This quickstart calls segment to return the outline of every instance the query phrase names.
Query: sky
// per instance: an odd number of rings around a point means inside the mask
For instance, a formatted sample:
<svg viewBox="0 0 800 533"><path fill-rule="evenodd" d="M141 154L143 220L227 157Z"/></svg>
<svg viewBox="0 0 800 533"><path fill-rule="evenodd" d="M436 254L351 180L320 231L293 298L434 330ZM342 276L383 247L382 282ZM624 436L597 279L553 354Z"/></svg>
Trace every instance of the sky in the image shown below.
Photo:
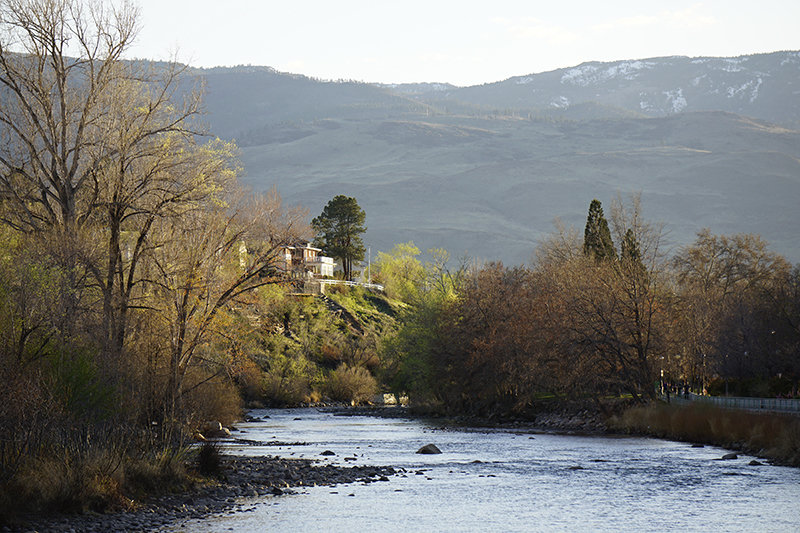
<svg viewBox="0 0 800 533"><path fill-rule="evenodd" d="M327 80L343 79L382 83L441 82L463 86L494 82L517 76L574 66L586 61L608 61L677 55L696 56L733 56L782 50L800 50L800 0L621 1L492 0L132 0L140 8L140 32L128 58L173 59L198 67L256 65Z"/></svg>

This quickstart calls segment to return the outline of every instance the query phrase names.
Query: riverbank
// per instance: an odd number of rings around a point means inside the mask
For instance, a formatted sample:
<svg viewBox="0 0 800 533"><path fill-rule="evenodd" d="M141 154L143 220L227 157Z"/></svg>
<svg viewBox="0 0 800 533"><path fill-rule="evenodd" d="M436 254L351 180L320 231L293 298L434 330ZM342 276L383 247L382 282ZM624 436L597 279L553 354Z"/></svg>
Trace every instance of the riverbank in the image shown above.
<svg viewBox="0 0 800 533"><path fill-rule="evenodd" d="M360 415L390 417L404 417L425 420L435 426L481 427L538 433L593 435L633 435L658 438L700 445L712 445L755 456L777 465L800 467L800 418L795 416L725 409L707 405L678 406L655 402L645 405L634 405L627 402L619 402L602 412L591 405L552 405L526 417L499 416L495 417L459 416L440 416L435 413L397 407L331 408L327 410L339 415Z"/></svg>
<svg viewBox="0 0 800 533"><path fill-rule="evenodd" d="M370 406L350 407L328 406L320 408L323 412L331 412L338 416L375 416L387 418L408 418L428 421L435 426L448 426L524 430L532 432L544 432L591 435L608 433L609 429L606 423L606 416L593 406L576 404L547 408L531 414L518 416L508 415L487 416L465 415L442 415L437 411L399 406Z"/></svg>
<svg viewBox="0 0 800 533"><path fill-rule="evenodd" d="M222 455L218 476L197 480L193 488L185 492L165 495L135 506L134 510L116 513L51 516L46 518L28 517L25 525L14 528L0 527L0 531L136 531L178 527L188 520L214 515L221 515L253 511L255 507L282 495L300 491L307 486L330 486L347 483L369 483L385 481L399 472L390 466L383 467L363 466L344 467L327 464L318 460ZM484 418L463 416L441 417L403 407L328 407L315 409L339 416L370 416L382 418L401 418L422 420L432 428L452 426L505 429L512 432L591 435L630 434L719 446L768 458L777 464L796 466L800 464L768 455L769 446L756 439L768 436L774 441L777 434L800 450L800 421L773 417L769 423L759 415L730 411L722 411L714 415L657 405L629 407L606 419L599 411L578 405L539 411L534 419L502 417ZM304 443L249 441L238 437L240 443L267 446L287 446ZM734 432L734 427L751 428L749 437ZM783 426L795 428L795 437L779 431Z"/></svg>
<svg viewBox="0 0 800 533"><path fill-rule="evenodd" d="M192 531L196 533L282 531L527 531L533 525L547 531L642 531L652 527L653 517L668 516L665 531L700 531L709 524L726 531L790 530L800 517L795 505L800 497L800 469L749 465L754 456L722 461L729 451L710 446L699 448L683 443L660 439L596 435L591 437L546 431L528 431L524 426L499 429L446 426L439 420L395 416L340 416L315 408L252 412L253 422L240 424L238 435L260 443L236 453L265 454L316 459L330 452L334 464L390 465L404 468L404 474L389 477L391 482L359 483L302 490L296 496L252 498L240 512L218 514L164 528L170 531ZM421 446L434 443L443 454L416 454ZM352 464L346 458L357 457Z"/></svg>
<svg viewBox="0 0 800 533"><path fill-rule="evenodd" d="M150 531L168 527L179 527L182 522L216 514L247 512L253 508L253 501L247 499L262 496L278 497L287 494L293 494L307 486L332 486L354 482L367 483L389 481L389 476L399 473L393 468L378 466L361 466L343 467L305 459L287 459L275 457L249 457L233 455L221 455L218 476L198 480L192 489L181 493L165 495L137 505L135 510L104 514L94 513L39 517L20 517L18 524L0 527L1 532L29 531L46 532L83 532Z"/></svg>
<svg viewBox="0 0 800 533"><path fill-rule="evenodd" d="M725 409L708 405L698 405L678 406L654 402L648 405L632 407L608 419L608 427L611 432L657 437L671 440L713 445L757 456L779 465L800 467L800 419L796 416Z"/></svg>

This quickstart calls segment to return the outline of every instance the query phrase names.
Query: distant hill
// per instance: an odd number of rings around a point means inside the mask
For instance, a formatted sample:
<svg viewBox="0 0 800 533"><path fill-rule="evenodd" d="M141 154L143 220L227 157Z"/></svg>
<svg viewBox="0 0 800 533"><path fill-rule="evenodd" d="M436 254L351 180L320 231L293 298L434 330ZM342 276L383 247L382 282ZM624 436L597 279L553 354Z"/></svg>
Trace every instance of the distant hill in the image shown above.
<svg viewBox="0 0 800 533"><path fill-rule="evenodd" d="M554 217L582 228L589 202L595 197L608 204L617 193L641 192L647 219L665 222L674 245L692 242L695 232L706 226L716 233L757 232L791 260L800 261L800 132L800 53L785 52L732 59L666 58L587 65L463 89L441 84L382 86L351 82L326 82L258 67L206 70L208 121L213 134L240 142L247 182L262 190L275 184L287 202L306 205L314 217L334 194L354 195L367 213L367 242L375 251L389 249L393 243L412 240L421 248L442 246L454 253L514 264L528 261L539 239L551 231Z"/></svg>
<svg viewBox="0 0 800 533"><path fill-rule="evenodd" d="M285 131L286 124L296 130L298 125L314 123L321 120L343 118L362 120L400 116L426 109L428 105L371 84L348 81L325 82L299 75L282 73L268 67L205 68L194 72L205 80L205 101L212 133L225 138L236 138L241 145L253 145L272 142L276 131Z"/></svg>
<svg viewBox="0 0 800 533"><path fill-rule="evenodd" d="M535 109L545 108L564 109L589 102L602 104L653 117L685 112L722 110L792 126L800 126L800 52L776 52L732 58L708 58L671 57L604 63L592 62L544 73L516 77L500 82L444 91L437 85L434 90L423 92L420 87L412 94L423 100L440 101L446 99L496 108Z"/></svg>

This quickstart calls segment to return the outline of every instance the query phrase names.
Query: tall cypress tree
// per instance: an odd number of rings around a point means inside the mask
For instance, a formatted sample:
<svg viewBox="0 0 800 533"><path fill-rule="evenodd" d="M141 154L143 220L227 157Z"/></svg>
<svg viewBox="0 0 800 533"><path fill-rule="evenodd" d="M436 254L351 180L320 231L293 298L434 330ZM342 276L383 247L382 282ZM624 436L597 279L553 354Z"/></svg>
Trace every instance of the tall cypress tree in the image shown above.
<svg viewBox="0 0 800 533"><path fill-rule="evenodd" d="M628 229L621 244L621 249L620 254L622 259L630 260L636 262L641 263L641 255L639 243L634 234L632 229Z"/></svg>
<svg viewBox="0 0 800 533"><path fill-rule="evenodd" d="M628 229L621 244L620 255L621 261L628 263L630 270L643 280L647 280L647 270L642 261L641 251L639 242L632 229Z"/></svg>
<svg viewBox="0 0 800 533"><path fill-rule="evenodd" d="M593 199L589 207L584 237L584 244L583 249L585 255L593 257L598 261L617 258L607 221L604 216L601 203L598 199Z"/></svg>

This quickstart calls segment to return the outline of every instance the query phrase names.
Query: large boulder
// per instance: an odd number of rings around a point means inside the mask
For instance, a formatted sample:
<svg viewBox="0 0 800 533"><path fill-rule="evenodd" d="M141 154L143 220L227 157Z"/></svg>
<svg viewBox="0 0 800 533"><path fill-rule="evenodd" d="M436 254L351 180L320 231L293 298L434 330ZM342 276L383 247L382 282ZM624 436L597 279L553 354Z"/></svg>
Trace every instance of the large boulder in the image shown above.
<svg viewBox="0 0 800 533"><path fill-rule="evenodd" d="M417 450L416 454L442 454L441 450L435 445L431 443L423 446Z"/></svg>
<svg viewBox="0 0 800 533"><path fill-rule="evenodd" d="M227 438L231 436L231 433L229 429L222 426L220 422L216 421L205 421L200 429L200 433L206 438L213 438L211 439L220 438Z"/></svg>

